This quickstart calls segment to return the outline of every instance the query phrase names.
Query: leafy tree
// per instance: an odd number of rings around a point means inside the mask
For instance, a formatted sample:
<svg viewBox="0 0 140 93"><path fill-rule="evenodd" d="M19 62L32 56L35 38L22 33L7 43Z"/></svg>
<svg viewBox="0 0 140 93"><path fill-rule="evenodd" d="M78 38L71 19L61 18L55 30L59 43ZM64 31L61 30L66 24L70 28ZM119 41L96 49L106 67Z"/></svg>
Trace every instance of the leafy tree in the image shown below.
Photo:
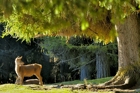
<svg viewBox="0 0 140 93"><path fill-rule="evenodd" d="M140 41L139 36L140 38L140 32L139 27L140 21L139 12L139 8L140 0L60 0L45 0L0 0L0 7L1 21L6 23L5 31L3 35L11 35L16 38L24 40L28 42L33 38L45 36L47 35L52 36L64 36L68 37L75 35L81 36L83 35L91 38L95 38L99 41L103 40L105 44L113 40L115 37L117 32L118 49L119 65L118 71L114 78L102 85L102 87L113 88L111 87L122 88L129 88L135 86L137 82L140 78L140 73L139 69L140 65L140 53L139 49Z"/></svg>

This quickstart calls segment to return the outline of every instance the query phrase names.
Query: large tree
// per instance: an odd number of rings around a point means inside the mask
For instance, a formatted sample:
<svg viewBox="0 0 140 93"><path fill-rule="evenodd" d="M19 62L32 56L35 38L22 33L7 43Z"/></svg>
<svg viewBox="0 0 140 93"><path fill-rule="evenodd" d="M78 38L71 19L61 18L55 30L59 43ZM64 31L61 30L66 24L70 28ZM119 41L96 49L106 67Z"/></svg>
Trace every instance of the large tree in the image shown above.
<svg viewBox="0 0 140 93"><path fill-rule="evenodd" d="M1 22L6 23L4 35L10 35L16 38L24 40L30 43L30 40L35 38L49 35L50 36L63 36L68 37L75 35L80 36L84 36L97 39L99 41L104 41L105 44L114 40L115 36L117 36L118 43L119 65L118 71L116 75L109 81L102 85L109 88L113 87L122 88L129 88L135 86L140 79L140 73L139 69L140 65L140 53L139 49L140 45L140 31L139 27L140 21L139 12L139 8L140 0L60 0L5 0L0 0L0 6Z"/></svg>

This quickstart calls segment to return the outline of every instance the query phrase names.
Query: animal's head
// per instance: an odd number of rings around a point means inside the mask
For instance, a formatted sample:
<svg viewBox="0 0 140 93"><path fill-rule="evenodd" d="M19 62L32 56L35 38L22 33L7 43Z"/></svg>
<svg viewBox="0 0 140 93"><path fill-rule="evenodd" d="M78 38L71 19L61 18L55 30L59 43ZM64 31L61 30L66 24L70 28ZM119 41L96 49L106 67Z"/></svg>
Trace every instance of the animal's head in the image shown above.
<svg viewBox="0 0 140 93"><path fill-rule="evenodd" d="M21 58L22 60L22 56L20 57L18 56L15 60L15 64L19 65L23 65L25 63L23 62L22 62Z"/></svg>

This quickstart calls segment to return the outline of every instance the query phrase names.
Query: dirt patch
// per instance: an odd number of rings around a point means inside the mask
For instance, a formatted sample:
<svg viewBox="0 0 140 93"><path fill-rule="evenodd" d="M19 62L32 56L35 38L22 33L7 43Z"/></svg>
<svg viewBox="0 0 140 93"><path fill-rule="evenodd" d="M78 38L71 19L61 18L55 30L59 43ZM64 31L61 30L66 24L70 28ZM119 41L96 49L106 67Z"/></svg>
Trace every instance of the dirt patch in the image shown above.
<svg viewBox="0 0 140 93"><path fill-rule="evenodd" d="M40 86L41 85L30 84L28 84L23 86L26 86L34 90L50 90L51 88L46 85Z"/></svg>
<svg viewBox="0 0 140 93"><path fill-rule="evenodd" d="M71 90L71 91L80 90L86 90L94 92L101 92L101 93L103 92L116 93L112 91L114 90L105 89L101 90L95 89L90 88L92 89L87 88L89 89L85 88L84 84L68 85L61 85L63 84L55 85L43 85L43 86L32 84L28 84L23 86L27 86L33 90L45 90L58 89L63 89L67 88Z"/></svg>

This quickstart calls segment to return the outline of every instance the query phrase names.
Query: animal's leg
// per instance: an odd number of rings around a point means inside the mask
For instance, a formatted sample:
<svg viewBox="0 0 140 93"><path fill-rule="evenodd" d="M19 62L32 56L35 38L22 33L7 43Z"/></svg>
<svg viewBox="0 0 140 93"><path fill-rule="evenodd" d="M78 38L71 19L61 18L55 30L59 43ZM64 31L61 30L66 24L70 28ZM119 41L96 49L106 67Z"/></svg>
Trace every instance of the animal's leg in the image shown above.
<svg viewBox="0 0 140 93"><path fill-rule="evenodd" d="M21 78L17 77L15 83L15 84L19 84L20 83L20 79Z"/></svg>
<svg viewBox="0 0 140 93"><path fill-rule="evenodd" d="M20 85L24 84L23 83L23 81L24 77L20 76Z"/></svg>
<svg viewBox="0 0 140 93"><path fill-rule="evenodd" d="M43 77L39 74L35 74L35 75L39 80L39 84L42 85L43 85L42 78Z"/></svg>

